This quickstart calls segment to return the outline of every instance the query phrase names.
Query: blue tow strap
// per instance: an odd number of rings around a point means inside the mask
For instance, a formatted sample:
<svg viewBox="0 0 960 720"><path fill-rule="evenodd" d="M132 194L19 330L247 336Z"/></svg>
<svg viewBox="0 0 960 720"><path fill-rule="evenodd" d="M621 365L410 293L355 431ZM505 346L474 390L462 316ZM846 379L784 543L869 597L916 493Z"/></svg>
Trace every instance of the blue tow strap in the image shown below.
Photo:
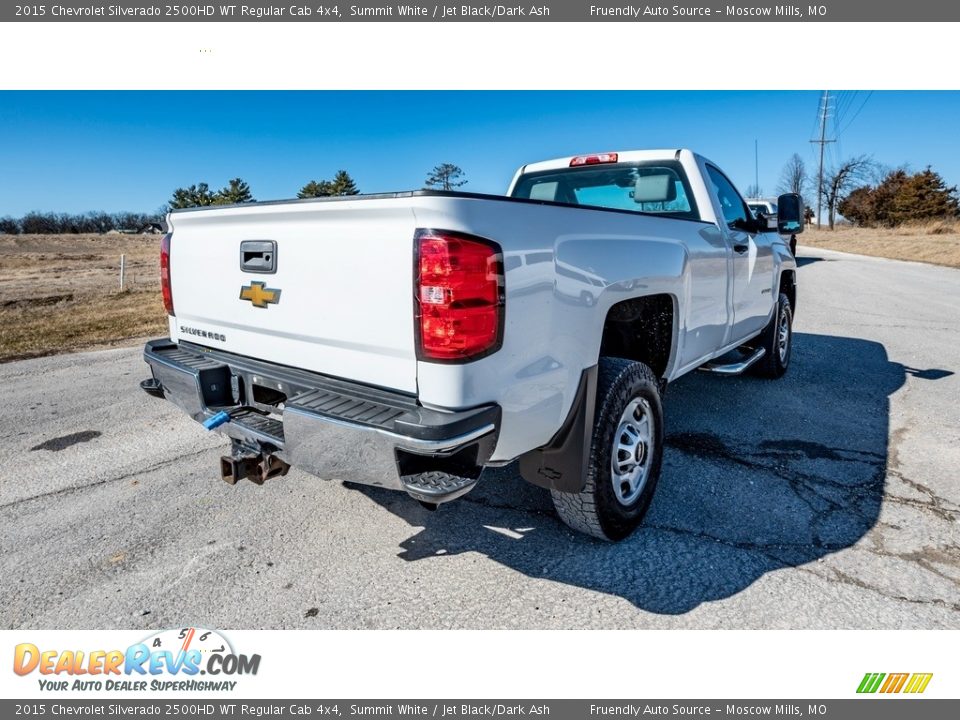
<svg viewBox="0 0 960 720"><path fill-rule="evenodd" d="M203 426L208 430L212 430L229 421L230 419L230 414L225 411L221 411L202 422Z"/></svg>

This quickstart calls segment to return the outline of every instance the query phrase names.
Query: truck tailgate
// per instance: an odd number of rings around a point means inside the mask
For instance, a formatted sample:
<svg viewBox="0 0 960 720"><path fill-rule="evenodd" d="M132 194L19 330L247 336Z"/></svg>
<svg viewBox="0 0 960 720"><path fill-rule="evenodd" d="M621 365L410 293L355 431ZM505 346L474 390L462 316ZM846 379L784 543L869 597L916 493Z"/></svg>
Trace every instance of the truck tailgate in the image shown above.
<svg viewBox="0 0 960 720"><path fill-rule="evenodd" d="M254 358L409 393L416 393L416 363L414 337L413 242L416 221L409 203L392 199L371 198L330 202L292 202L174 212L171 217L170 273L175 316L171 317L170 337ZM269 249L274 242L273 272L253 272L241 267L241 245L245 241L269 241L248 247Z"/></svg>

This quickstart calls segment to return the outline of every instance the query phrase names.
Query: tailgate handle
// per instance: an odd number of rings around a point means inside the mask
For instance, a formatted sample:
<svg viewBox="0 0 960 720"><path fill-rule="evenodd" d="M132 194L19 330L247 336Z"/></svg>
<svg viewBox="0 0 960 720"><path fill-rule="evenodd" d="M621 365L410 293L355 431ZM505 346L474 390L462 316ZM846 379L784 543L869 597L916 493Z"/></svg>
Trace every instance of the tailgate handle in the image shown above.
<svg viewBox="0 0 960 720"><path fill-rule="evenodd" d="M240 242L240 266L242 271L253 273L274 273L276 268L277 245L275 241L263 240L250 240Z"/></svg>

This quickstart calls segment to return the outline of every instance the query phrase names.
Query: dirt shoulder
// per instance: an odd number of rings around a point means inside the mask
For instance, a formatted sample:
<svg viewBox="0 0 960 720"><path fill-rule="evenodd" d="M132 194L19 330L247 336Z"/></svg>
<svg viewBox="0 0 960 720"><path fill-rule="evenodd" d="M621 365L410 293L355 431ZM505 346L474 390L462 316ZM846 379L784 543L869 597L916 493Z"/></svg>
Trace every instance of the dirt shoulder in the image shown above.
<svg viewBox="0 0 960 720"><path fill-rule="evenodd" d="M960 268L960 224L932 223L928 225L890 229L855 228L842 226L833 231L808 228L798 239L801 246L818 247L852 253L900 260L915 261Z"/></svg>
<svg viewBox="0 0 960 720"><path fill-rule="evenodd" d="M162 333L166 327L166 318L160 298L158 274L159 237L126 235L38 235L0 236L0 362L50 354ZM125 255L125 290L119 291L120 255Z"/></svg>

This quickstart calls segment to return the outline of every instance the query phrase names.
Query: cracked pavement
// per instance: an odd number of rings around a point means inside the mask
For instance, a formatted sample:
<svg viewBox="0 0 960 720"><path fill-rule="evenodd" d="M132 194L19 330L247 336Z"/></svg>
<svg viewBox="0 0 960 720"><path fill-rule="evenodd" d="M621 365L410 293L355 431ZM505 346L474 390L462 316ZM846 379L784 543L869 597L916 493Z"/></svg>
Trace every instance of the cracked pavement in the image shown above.
<svg viewBox="0 0 960 720"><path fill-rule="evenodd" d="M667 443L660 485L644 527L626 541L613 546L576 535L555 519L547 493L522 482L512 467L487 472L476 491L432 514L402 494L314 478L296 470L259 488L250 482L231 487L217 479L217 464L226 442L137 388L147 371L135 347L0 364L5 399L0 454L0 626L7 628L163 628L191 624L222 628L959 628L960 613L960 271L956 270L802 248L793 366L781 382L691 374L670 386L665 400Z"/></svg>

